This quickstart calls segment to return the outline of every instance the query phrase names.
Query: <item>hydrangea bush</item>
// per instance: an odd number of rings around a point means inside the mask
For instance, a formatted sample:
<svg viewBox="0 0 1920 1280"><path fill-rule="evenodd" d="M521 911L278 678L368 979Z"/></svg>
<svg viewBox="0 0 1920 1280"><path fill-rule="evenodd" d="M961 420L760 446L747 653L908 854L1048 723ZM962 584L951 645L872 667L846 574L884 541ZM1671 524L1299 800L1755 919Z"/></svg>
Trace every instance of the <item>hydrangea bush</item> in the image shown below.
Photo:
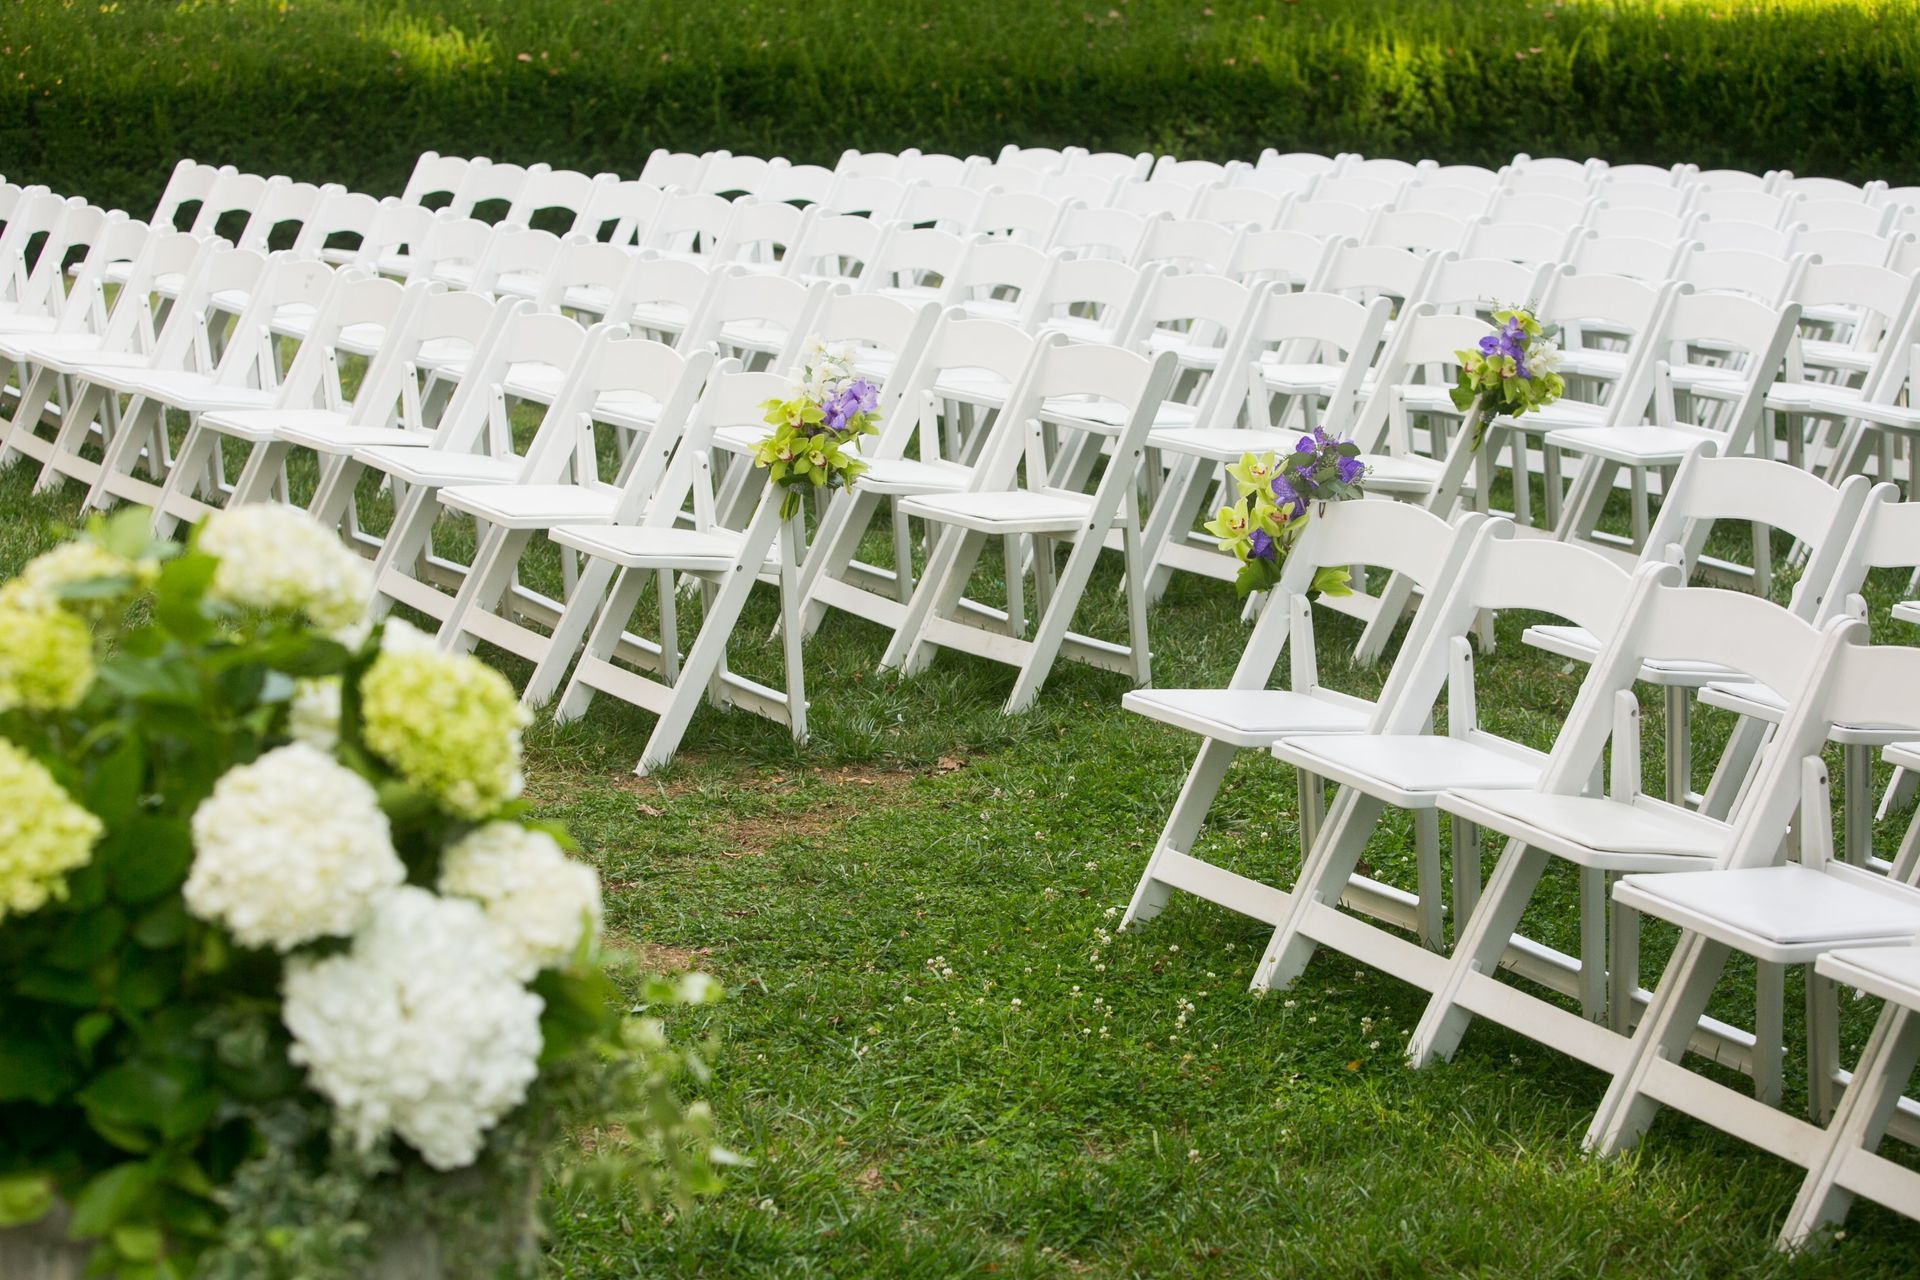
<svg viewBox="0 0 1920 1280"><path fill-rule="evenodd" d="M146 512L132 511L33 561L0 596L0 1229L35 1222L64 1204L71 1236L92 1246L92 1273L134 1280L341 1280L366 1274L388 1233L439 1226L451 1275L481 1277L526 1261L529 1192L544 1169L613 1180L644 1200L707 1190L721 1159L705 1108L678 1100L705 1065L632 1008L704 1001L716 992L707 980L622 982L600 945L600 885L560 832L529 823L520 795L522 712L504 678L470 657L440 654L402 623L368 624L366 564L303 514L265 505L213 515L182 545L149 542ZM549 1159L586 1136L593 1158Z"/></svg>

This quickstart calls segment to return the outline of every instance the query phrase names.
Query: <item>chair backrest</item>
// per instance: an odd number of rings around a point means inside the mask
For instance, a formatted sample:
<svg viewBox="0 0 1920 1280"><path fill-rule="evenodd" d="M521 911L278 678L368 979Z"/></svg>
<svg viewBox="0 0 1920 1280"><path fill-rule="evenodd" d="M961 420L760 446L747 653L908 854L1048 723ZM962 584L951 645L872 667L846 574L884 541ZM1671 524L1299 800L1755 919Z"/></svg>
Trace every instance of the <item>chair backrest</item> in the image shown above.
<svg viewBox="0 0 1920 1280"><path fill-rule="evenodd" d="M1277 171L1288 173L1297 173L1315 177L1323 176L1334 172L1339 168L1342 158L1303 152L1281 153L1270 147L1263 150L1254 167L1254 173Z"/></svg>
<svg viewBox="0 0 1920 1280"><path fill-rule="evenodd" d="M1271 287L1258 297L1238 353L1246 376L1242 389L1252 426L1268 426L1270 413L1261 364L1268 351L1284 363L1316 361L1341 366L1320 423L1322 430L1339 437L1349 430L1364 379L1379 351L1392 308L1384 297L1367 304L1321 292L1284 292Z"/></svg>
<svg viewBox="0 0 1920 1280"><path fill-rule="evenodd" d="M1461 246L1462 255L1468 257L1497 257L1530 264L1557 264L1565 261L1574 253L1578 240L1595 234L1575 224L1559 227L1533 223L1482 218L1471 226Z"/></svg>
<svg viewBox="0 0 1920 1280"><path fill-rule="evenodd" d="M1500 259L1463 259L1455 252L1441 254L1434 264L1417 300L1434 304L1437 309L1487 315L1499 307L1539 302L1545 295L1551 269L1544 265L1532 266Z"/></svg>
<svg viewBox="0 0 1920 1280"><path fill-rule="evenodd" d="M1822 620L1843 612L1865 618L1866 602L1859 594L1870 571L1881 569L1911 569L1920 566L1920 501L1901 502L1898 488L1890 483L1876 484L1868 494L1840 557L1822 613Z"/></svg>
<svg viewBox="0 0 1920 1280"><path fill-rule="evenodd" d="M1250 187L1235 186L1231 187L1213 187L1203 191L1193 215L1199 220L1256 230L1270 229L1278 223L1285 206L1285 197Z"/></svg>
<svg viewBox="0 0 1920 1280"><path fill-rule="evenodd" d="M297 255L318 256L330 249L341 256L360 265L372 265L367 253L367 241L381 213L381 201L368 194L335 189L324 194L309 217L305 219L290 249ZM330 240L340 236L353 237L352 246L328 244Z"/></svg>
<svg viewBox="0 0 1920 1280"><path fill-rule="evenodd" d="M1431 303L1420 303L1401 312L1392 338L1377 362L1373 389L1364 400L1355 419L1352 435L1365 453L1411 454L1411 427L1403 410L1404 389L1433 374L1450 386L1459 363L1459 352L1473 348L1482 337L1494 332L1493 326L1473 316L1438 314Z"/></svg>
<svg viewBox="0 0 1920 1280"><path fill-rule="evenodd" d="M968 251L968 242L947 232L931 228L907 228L890 233L860 276L863 291L911 289L924 289L927 276L939 277L943 291Z"/></svg>
<svg viewBox="0 0 1920 1280"><path fill-rule="evenodd" d="M572 233L583 233L618 246L635 246L643 239L666 196L662 188L641 180L594 184L587 203L580 211L570 229Z"/></svg>
<svg viewBox="0 0 1920 1280"><path fill-rule="evenodd" d="M1195 219L1155 218L1150 221L1133 260L1136 266L1162 265L1185 271L1224 272L1231 262L1246 228Z"/></svg>
<svg viewBox="0 0 1920 1280"><path fill-rule="evenodd" d="M1613 341L1625 337L1626 367L1607 402L1614 411L1609 421L1638 422L1651 388L1654 339L1676 286L1652 284L1622 275L1567 270L1551 276L1536 313L1543 323L1570 331L1582 331L1591 325L1604 329ZM1563 337L1563 348L1570 347Z"/></svg>
<svg viewBox="0 0 1920 1280"><path fill-rule="evenodd" d="M218 233L218 222L228 215L244 215L248 219L266 194L269 178L262 176L223 169L214 179L202 201L191 230L203 236Z"/></svg>
<svg viewBox="0 0 1920 1280"><path fill-rule="evenodd" d="M1000 423L1006 429L995 432L969 482L970 491L991 491L1012 488L1021 462L1026 462L1026 486L1035 490L1048 484L1050 465L1038 427L1044 404L1098 403L1117 407L1119 423L1110 464L1098 481L1099 502L1132 489L1151 428L1177 372L1177 357L1169 350L1152 358L1111 345L1041 342L1025 380L1003 412Z"/></svg>
<svg viewBox="0 0 1920 1280"><path fill-rule="evenodd" d="M358 426L399 426L430 433L439 427L439 417L429 420L427 406L422 403L419 369L423 356L432 351L441 365L468 371L485 366L489 344L500 334L510 313L527 305L519 302L499 304L483 294L444 291L422 279L406 284L409 301L367 367L353 401L352 418Z"/></svg>
<svg viewBox="0 0 1920 1280"><path fill-rule="evenodd" d="M823 213L833 214L862 215L878 221L887 221L897 218L912 188L895 178L883 175L843 175L838 180L832 192L823 203Z"/></svg>
<svg viewBox="0 0 1920 1280"><path fill-rule="evenodd" d="M1056 335L1041 340L1017 327L1000 321L970 318L955 309L939 313L921 355L910 375L887 389L899 396L900 411L882 419L879 438L861 451L871 457L900 458L912 442L923 415L937 411L940 397L935 389L950 378L986 376L1017 391L1027 375L1040 345L1064 341Z"/></svg>
<svg viewBox="0 0 1920 1280"><path fill-rule="evenodd" d="M1289 229L1248 232L1240 241L1226 273L1245 282L1270 280L1294 289L1308 288L1318 278L1332 255L1358 243L1350 238L1320 238Z"/></svg>
<svg viewBox="0 0 1920 1280"><path fill-rule="evenodd" d="M1799 276L1807 264L1806 257L1783 258L1743 249L1720 249L1698 248L1683 256L1677 266L1674 278L1682 284L1691 286L1696 294L1732 293L1776 306L1787 301Z"/></svg>
<svg viewBox="0 0 1920 1280"><path fill-rule="evenodd" d="M1647 164L1630 163L1626 164L1610 164L1600 176L1601 185L1628 184L1671 187L1684 190L1682 184L1690 181L1691 173L1687 166L1682 164L1665 167Z"/></svg>
<svg viewBox="0 0 1920 1280"><path fill-rule="evenodd" d="M939 318L940 308L934 302L913 303L877 295L830 291L818 307L807 338L834 347L851 344L855 349L854 367L878 387L876 411L882 422L886 421L910 377L918 367Z"/></svg>
<svg viewBox="0 0 1920 1280"><path fill-rule="evenodd" d="M672 152L664 148L656 148L647 158L639 175L639 181L660 189L673 188L689 191L698 189L701 176L711 157L726 154L722 153L697 154Z"/></svg>
<svg viewBox="0 0 1920 1280"><path fill-rule="evenodd" d="M1838 581L1870 489L1865 476L1851 476L1837 487L1804 470L1768 458L1720 456L1708 447L1693 451L1677 471L1646 540L1642 561L1671 560L1692 575L1716 521L1750 523L1785 531L1808 548L1807 563L1794 589L1790 608L1796 615L1818 622L1844 606L1846 593L1855 588Z"/></svg>
<svg viewBox="0 0 1920 1280"><path fill-rule="evenodd" d="M621 327L601 325L592 329L563 387L554 397L525 456L519 479L527 483L571 482L595 490L623 489L615 520L629 522L641 513L660 483L714 357L705 350L683 355L665 344L631 336ZM621 395L623 407L629 410L636 399L651 406L653 424L645 439L632 446L616 478L601 476L602 449L595 431L596 405L610 395Z"/></svg>
<svg viewBox="0 0 1920 1280"><path fill-rule="evenodd" d="M449 212L464 217L480 216L475 212L490 213L498 206L497 220L505 221L509 212L530 179L546 172L551 167L543 163L529 166L507 163L491 162L486 165L470 167L459 190L447 207Z"/></svg>
<svg viewBox="0 0 1920 1280"><path fill-rule="evenodd" d="M733 215L733 205L720 196L708 193L670 192L664 194L654 218L645 231L639 246L669 253L697 256L711 255L724 237L728 223Z"/></svg>
<svg viewBox="0 0 1920 1280"><path fill-rule="evenodd" d="M1382 245L1423 252L1442 252L1454 250L1466 239L1469 223L1447 213L1426 211L1400 211L1384 210L1377 213L1365 231L1363 244Z"/></svg>
<svg viewBox="0 0 1920 1280"><path fill-rule="evenodd" d="M1385 178L1355 172L1351 165L1347 170L1338 175L1323 177L1314 187L1312 197L1314 201L1347 204L1368 211L1386 208L1395 201L1405 183L1405 179Z"/></svg>
<svg viewBox="0 0 1920 1280"><path fill-rule="evenodd" d="M792 204L763 201L753 197L744 197L737 201L722 238L713 255L720 262L746 264L758 270L778 270L783 267L785 258L800 242L815 215Z"/></svg>
<svg viewBox="0 0 1920 1280"><path fill-rule="evenodd" d="M543 279L552 266L561 249L560 239L552 232L501 223L490 240L485 253L475 267L469 286L476 291L494 292L502 276L513 275Z"/></svg>
<svg viewBox="0 0 1920 1280"><path fill-rule="evenodd" d="M1555 745L1538 789L1559 794L1578 794L1589 785L1608 739L1615 734L1619 707L1629 697L1645 663L1710 664L1757 681L1793 700L1804 696L1816 674L1827 643L1822 629L1764 598L1743 593L1683 586L1677 566L1644 564L1633 576L1632 588L1617 626L1602 634L1602 647L1586 676ZM1750 787L1732 814L1737 824L1755 796ZM1774 759L1781 745L1777 738L1765 755ZM1628 792L1637 792L1637 775L1625 783ZM1615 789L1624 781L1615 770Z"/></svg>
<svg viewBox="0 0 1920 1280"><path fill-rule="evenodd" d="M1077 148L1070 148L1066 154L1064 174L1077 177L1094 177L1114 182L1147 177L1154 162L1149 153L1090 152Z"/></svg>
<svg viewBox="0 0 1920 1280"><path fill-rule="evenodd" d="M109 226L125 221L125 214L113 213L75 198L62 204L50 225L31 269L19 286L14 299L25 311L50 316L58 314L66 298L65 288L66 270L70 263L84 260Z"/></svg>
<svg viewBox="0 0 1920 1280"><path fill-rule="evenodd" d="M1133 328L1121 344L1131 350L1145 350L1158 334L1177 329L1180 341L1225 347L1245 329L1260 286L1246 286L1225 275L1202 272L1161 272L1154 276L1136 311Z"/></svg>
<svg viewBox="0 0 1920 1280"><path fill-rule="evenodd" d="M1614 178L1610 170L1609 177L1594 187L1594 193L1605 208L1616 211L1635 210L1660 213L1676 219L1690 212L1691 193L1676 186L1670 181L1655 183L1624 181Z"/></svg>
<svg viewBox="0 0 1920 1280"><path fill-rule="evenodd" d="M607 321L677 335L676 346L687 351L703 304L718 282L720 273L697 261L642 256L627 279L626 300L632 310L608 312Z"/></svg>
<svg viewBox="0 0 1920 1280"><path fill-rule="evenodd" d="M1135 259L1149 226L1149 218L1122 210L1105 207L1090 207L1075 203L1066 208L1055 231L1050 248L1071 252L1083 256L1098 257L1130 263Z"/></svg>
<svg viewBox="0 0 1920 1280"><path fill-rule="evenodd" d="M750 427L765 434L765 401L786 398L791 389L785 376L761 372L742 372L734 360L718 361L706 375L703 390L688 419L682 441L640 523L650 527L671 527L691 515L694 527L704 532L718 524L705 473L715 431L729 427Z"/></svg>
<svg viewBox="0 0 1920 1280"><path fill-rule="evenodd" d="M326 298L343 277L325 262L280 254L272 255L257 287L251 291L233 326L232 335L220 354L214 377L225 385L274 386L278 357L273 329L275 320L292 310L312 314L323 309Z"/></svg>
<svg viewBox="0 0 1920 1280"><path fill-rule="evenodd" d="M724 269L709 291L699 312L680 345L684 351L709 344L723 350L733 339L731 334L750 329L754 345L778 341L779 347L770 368L786 369L793 361L820 306L832 286L823 281L810 284L788 278L758 274L733 266Z"/></svg>
<svg viewBox="0 0 1920 1280"><path fill-rule="evenodd" d="M1775 174L1758 175L1735 169L1715 169L1695 172L1690 179L1692 185L1704 191L1739 191L1770 192Z"/></svg>
<svg viewBox="0 0 1920 1280"><path fill-rule="evenodd" d="M551 226L541 228L563 233L570 232L583 214L592 204L595 191L599 186L617 184L618 178L610 172L591 176L575 170L548 170L531 174L511 203L504 221L528 227L547 221ZM550 211L563 215L554 219L542 219L541 215Z"/></svg>
<svg viewBox="0 0 1920 1280"><path fill-rule="evenodd" d="M1404 303L1418 300L1437 261L1435 256L1387 246L1346 244L1332 251L1311 287L1321 291L1363 298L1383 295Z"/></svg>
<svg viewBox="0 0 1920 1280"><path fill-rule="evenodd" d="M899 169L895 176L904 183L923 182L938 186L960 186L966 183L970 174L986 166L987 162L981 157L962 158L940 153L922 153L914 148L901 154Z"/></svg>
<svg viewBox="0 0 1920 1280"><path fill-rule="evenodd" d="M1050 247L1054 232L1064 212L1064 205L1053 196L1037 193L991 192L984 199L972 228L974 232L1010 239L1021 244L1042 249Z"/></svg>
<svg viewBox="0 0 1920 1280"><path fill-rule="evenodd" d="M177 276L181 281L181 295L193 294L192 282L213 255L230 247L223 241L198 238L188 231L161 231L150 237L140 254L131 262L127 279L114 298L100 337L102 350L156 352L166 301L153 290L154 281L165 276ZM176 307L164 312L166 325L191 323L180 318ZM97 295L104 292L104 280L95 286Z"/></svg>
<svg viewBox="0 0 1920 1280"><path fill-rule="evenodd" d="M467 372L443 414L433 447L463 452L481 451L502 459L517 453L506 406L506 389L511 373L527 374L531 368L543 367L559 372L563 386L586 346L589 331L567 316L535 310L529 301L502 304L502 317Z"/></svg>
<svg viewBox="0 0 1920 1280"><path fill-rule="evenodd" d="M1500 173L1482 166L1467 164L1450 164L1421 168L1418 179L1420 185L1436 188L1455 188L1478 193L1483 203L1500 185Z"/></svg>
<svg viewBox="0 0 1920 1280"><path fill-rule="evenodd" d="M439 280L457 287L471 282L496 233L495 226L478 219L443 212L435 216L419 244L413 246L411 278Z"/></svg>
<svg viewBox="0 0 1920 1280"><path fill-rule="evenodd" d="M1660 283L1673 277L1683 257L1691 249L1692 241L1677 244L1628 236L1598 235L1576 240L1567 263L1575 272L1618 275L1650 283Z"/></svg>
<svg viewBox="0 0 1920 1280"><path fill-rule="evenodd" d="M1682 291L1669 302L1657 341L1673 344L1672 356L1684 359L1689 344L1706 344L1719 351L1738 353L1738 367L1733 370L1742 380L1742 389L1731 410L1722 416L1727 439L1722 451L1730 455L1745 452L1762 418L1766 393L1781 371L1801 313L1797 303L1774 308L1752 299L1730 294L1701 294ZM1672 404L1664 400L1656 406L1664 422Z"/></svg>
<svg viewBox="0 0 1920 1280"><path fill-rule="evenodd" d="M1793 221L1814 230L1849 230L1875 236L1884 235L1891 229L1898 210L1888 205L1874 206L1855 200L1807 199L1796 204L1792 215Z"/></svg>
<svg viewBox="0 0 1920 1280"><path fill-rule="evenodd" d="M935 229L958 236L969 234L979 219L986 197L984 192L961 186L936 185L920 183L912 185L892 216L898 221L919 228Z"/></svg>
<svg viewBox="0 0 1920 1280"><path fill-rule="evenodd" d="M589 311L600 316L626 308L630 311L632 300L624 288L641 260L621 246L595 240L583 234L573 234L563 240L542 278L540 290L535 296L536 306L543 310L572 309Z"/></svg>
<svg viewBox="0 0 1920 1280"><path fill-rule="evenodd" d="M422 206L433 196L445 196L450 201L459 190L470 167L491 163L484 158L471 159L454 156L443 156L429 149L418 157L398 200L407 205Z"/></svg>
<svg viewBox="0 0 1920 1280"><path fill-rule="evenodd" d="M1874 181L1863 186L1842 180L1824 177L1796 177L1787 171L1777 176L1774 187L1777 192L1802 196L1809 200L1869 202L1887 187L1884 182Z"/></svg>
<svg viewBox="0 0 1920 1280"><path fill-rule="evenodd" d="M1585 227L1600 236L1627 236L1669 243L1677 243L1687 238L1695 222L1694 218L1650 208L1623 206L1603 202L1590 207L1585 222Z"/></svg>
<svg viewBox="0 0 1920 1280"><path fill-rule="evenodd" d="M271 179L258 205L254 208L238 241L241 246L269 249L276 230L291 224L294 233L285 239L289 248L296 243L307 222L329 196L344 193L345 189L337 184L322 186L276 177Z"/></svg>
<svg viewBox="0 0 1920 1280"><path fill-rule="evenodd" d="M1027 324L1038 332L1059 331L1071 340L1119 342L1131 329L1140 304L1158 268L1138 269L1124 262L1103 258L1066 258L1054 263L1041 286L1036 290L1027 315Z"/></svg>
<svg viewBox="0 0 1920 1280"><path fill-rule="evenodd" d="M1628 604L1634 579L1619 564L1600 552L1571 543L1516 537L1512 522L1499 518L1488 520L1485 534L1474 542L1444 599L1425 604L1419 647L1408 644L1390 672L1379 698L1380 713L1371 727L1389 734L1421 733L1458 660L1456 643L1471 634L1483 610L1521 610L1544 614L1570 622L1606 642L1615 633Z"/></svg>
<svg viewBox="0 0 1920 1280"><path fill-rule="evenodd" d="M427 285L409 286L378 276L345 271L336 275L280 384L279 405L290 408L313 408L344 411L350 402L340 372L342 335L352 326L359 341L378 335L371 342L377 352L398 337L407 320L407 309L424 295ZM369 386L369 379L362 377L359 387Z"/></svg>
<svg viewBox="0 0 1920 1280"><path fill-rule="evenodd" d="M1888 358L1905 362L1908 353L1895 350L1920 293L1920 278L1885 267L1820 261L1807 264L1796 284L1792 297L1804 308L1844 307L1856 316L1849 345L1857 354L1877 353L1881 358L1868 373L1866 387L1872 393ZM1798 363L1799 340L1797 334L1790 360L1790 373Z"/></svg>
<svg viewBox="0 0 1920 1280"><path fill-rule="evenodd" d="M1912 238L1911 232L1884 236L1868 232L1843 229L1811 229L1803 225L1792 238L1793 252L1817 255L1824 262L1884 266L1892 260L1896 248L1903 238Z"/></svg>
<svg viewBox="0 0 1920 1280"><path fill-rule="evenodd" d="M1144 216L1163 214L1181 220L1190 217L1201 195L1201 189L1168 182L1130 181L1121 181L1115 188L1111 200L1111 206Z"/></svg>
<svg viewBox="0 0 1920 1280"><path fill-rule="evenodd" d="M859 281L864 279L868 265L875 260L892 229L889 224L850 214L817 214L807 223L799 243L790 249L787 256L788 273L796 278L809 281L819 279Z"/></svg>
<svg viewBox="0 0 1920 1280"><path fill-rule="evenodd" d="M1179 160L1170 155L1162 155L1154 164L1148 180L1155 182L1167 182L1193 188L1199 188L1227 181L1231 173L1227 165L1207 160Z"/></svg>
<svg viewBox="0 0 1920 1280"><path fill-rule="evenodd" d="M179 226L179 217L183 206L203 201L222 172L238 172L230 166L207 165L190 159L183 159L177 162L149 220L156 230L188 230L192 226Z"/></svg>
<svg viewBox="0 0 1920 1280"><path fill-rule="evenodd" d="M1410 185L1401 195L1394 206L1397 211L1443 214L1461 221L1463 231L1466 223L1486 213L1490 192L1472 187L1436 182L1423 178L1420 182Z"/></svg>
<svg viewBox="0 0 1920 1280"><path fill-rule="evenodd" d="M1358 237L1366 230L1374 211L1346 202L1316 198L1300 198L1289 203L1281 216L1278 228L1324 238Z"/></svg>
<svg viewBox="0 0 1920 1280"><path fill-rule="evenodd" d="M989 309L999 311L1011 302L1011 310L1024 323L1056 258L1046 251L1005 239L995 239L979 236L970 241L948 280L944 302L975 310L990 301L997 304Z"/></svg>

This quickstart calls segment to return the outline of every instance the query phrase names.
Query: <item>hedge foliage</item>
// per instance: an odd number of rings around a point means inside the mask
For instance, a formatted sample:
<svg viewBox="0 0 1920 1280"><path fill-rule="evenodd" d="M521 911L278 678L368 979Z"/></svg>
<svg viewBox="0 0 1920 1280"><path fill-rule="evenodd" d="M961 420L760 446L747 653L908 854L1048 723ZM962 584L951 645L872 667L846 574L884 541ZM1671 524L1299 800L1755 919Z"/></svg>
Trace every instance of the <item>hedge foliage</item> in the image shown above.
<svg viewBox="0 0 1920 1280"><path fill-rule="evenodd" d="M379 192L396 190L422 148L633 175L651 147L719 148L830 164L844 147L990 153L1006 140L1249 159L1265 146L1497 163L1515 152L1741 167L1920 183L1920 0L789 0L8 0L0 6L0 173L144 210L181 154Z"/></svg>

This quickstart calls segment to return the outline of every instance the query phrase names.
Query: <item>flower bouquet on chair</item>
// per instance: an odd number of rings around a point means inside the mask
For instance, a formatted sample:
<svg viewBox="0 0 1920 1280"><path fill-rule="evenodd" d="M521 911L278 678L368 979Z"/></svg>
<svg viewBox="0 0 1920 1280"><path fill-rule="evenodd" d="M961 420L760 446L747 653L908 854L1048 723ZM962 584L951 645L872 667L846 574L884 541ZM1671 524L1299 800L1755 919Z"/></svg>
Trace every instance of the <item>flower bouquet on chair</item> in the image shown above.
<svg viewBox="0 0 1920 1280"><path fill-rule="evenodd" d="M850 486L867 467L857 454L857 440L878 433L877 387L854 372L850 348L828 349L817 338L812 340L789 399L766 401L766 421L775 429L756 449L755 465L768 469L770 482L785 490L779 515L789 521L799 512L803 492Z"/></svg>
<svg viewBox="0 0 1920 1280"><path fill-rule="evenodd" d="M1477 451L1494 416L1518 417L1551 404L1564 393L1566 383L1558 371L1561 352L1539 320L1525 307L1497 309L1492 316L1498 332L1482 337L1475 349L1456 352L1460 360L1458 379L1450 394L1455 407L1466 414L1471 449Z"/></svg>
<svg viewBox="0 0 1920 1280"><path fill-rule="evenodd" d="M595 1161L643 1194L699 1191L713 1178L709 1116L675 1096L703 1067L630 1008L601 951L599 881L559 830L531 821L520 798L522 711L505 679L473 658L445 654L403 623L369 624L367 565L301 512L249 505L212 515L184 545L149 541L147 511L130 511L35 559L0 594L0 1276L201 1280L512 1275L537 1262L534 1212L543 1164L558 1141L592 1135ZM696 976L683 986L653 979L639 998L655 1005L708 997L709 982Z"/></svg>
<svg viewBox="0 0 1920 1280"><path fill-rule="evenodd" d="M1242 566L1234 582L1240 598L1269 590L1279 582L1286 555L1306 527L1312 512L1328 502L1362 498L1365 470L1358 446L1349 440L1338 440L1317 429L1300 437L1292 453L1245 454L1228 472L1239 490L1237 503L1223 508L1204 528L1219 540L1219 549L1235 556ZM1329 565L1317 571L1310 589L1319 594L1343 596L1352 594L1349 568Z"/></svg>

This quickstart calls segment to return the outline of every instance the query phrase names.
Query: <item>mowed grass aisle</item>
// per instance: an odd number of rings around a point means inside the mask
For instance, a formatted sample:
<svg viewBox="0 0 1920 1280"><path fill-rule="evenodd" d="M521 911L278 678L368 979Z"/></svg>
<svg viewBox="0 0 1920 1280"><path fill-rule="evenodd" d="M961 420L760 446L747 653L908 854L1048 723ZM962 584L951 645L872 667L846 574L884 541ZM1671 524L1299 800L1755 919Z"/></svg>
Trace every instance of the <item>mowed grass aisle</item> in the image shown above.
<svg viewBox="0 0 1920 1280"><path fill-rule="evenodd" d="M542 815L567 822L607 880L611 930L655 968L699 967L725 981L730 998L673 1026L718 1046L711 1095L727 1143L754 1161L691 1213L647 1214L576 1189L554 1196L550 1276L600 1280L628 1277L1911 1275L1920 1232L1908 1221L1862 1206L1835 1253L1784 1260L1769 1245L1798 1182L1796 1172L1702 1126L1666 1118L1638 1154L1612 1163L1583 1160L1577 1141L1603 1086L1599 1076L1509 1033L1476 1026L1453 1064L1416 1075L1398 1057L1422 1000L1392 979L1324 954L1292 991L1254 999L1244 988L1267 931L1222 910L1182 898L1140 935L1110 935L1190 759L1191 741L1120 711L1121 679L1065 665L1028 717L1001 719L1006 676L949 654L911 683L873 674L881 634L836 617L810 646L815 742L797 753L778 728L748 717L701 714L674 769L644 781L629 774L648 719L602 700L580 725L530 733L530 790ZM1215 812L1204 854L1253 874L1292 876L1293 785L1271 760L1244 758ZM1229 589L1181 581L1153 617L1161 683L1220 681L1244 637ZM1580 677L1516 643L1523 618L1507 616L1480 672L1492 724L1545 746ZM73 516L78 489L34 498L24 467L0 478L0 571L11 572ZM1410 832L1401 822L1369 852L1376 876L1411 885ZM1561 880L1528 922L1537 935L1570 944L1572 884ZM1336 619L1321 652L1334 684L1364 692L1378 676L1342 669ZM1847 1009L1851 1054L1875 1012L1868 1001ZM742 634L763 635L772 607L758 599ZM1750 1017L1733 982L1724 1014ZM1705 717L1701 760L1724 725ZM770 644L747 654L742 666L773 658ZM1090 609L1114 608L1097 585Z"/></svg>

